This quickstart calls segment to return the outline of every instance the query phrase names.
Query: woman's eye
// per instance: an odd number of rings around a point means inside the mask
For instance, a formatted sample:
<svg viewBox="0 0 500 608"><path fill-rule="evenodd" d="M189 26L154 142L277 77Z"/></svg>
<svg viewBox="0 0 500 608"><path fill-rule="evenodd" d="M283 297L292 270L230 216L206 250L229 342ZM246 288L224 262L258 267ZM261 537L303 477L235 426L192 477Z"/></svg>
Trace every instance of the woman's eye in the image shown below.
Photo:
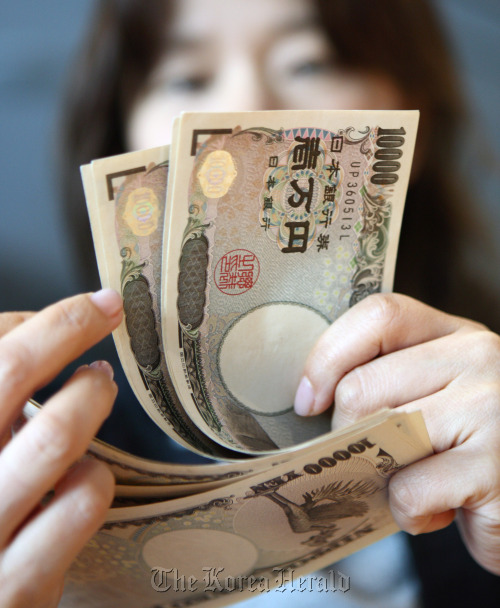
<svg viewBox="0 0 500 608"><path fill-rule="evenodd" d="M291 67L290 71L293 76L309 76L320 75L324 74L332 68L329 61L325 59L312 59L310 60L304 61L296 64Z"/></svg>
<svg viewBox="0 0 500 608"><path fill-rule="evenodd" d="M169 79L166 83L166 87L170 90L177 92L181 92L194 93L202 91L209 86L210 78L202 75L193 75L191 76L183 76Z"/></svg>

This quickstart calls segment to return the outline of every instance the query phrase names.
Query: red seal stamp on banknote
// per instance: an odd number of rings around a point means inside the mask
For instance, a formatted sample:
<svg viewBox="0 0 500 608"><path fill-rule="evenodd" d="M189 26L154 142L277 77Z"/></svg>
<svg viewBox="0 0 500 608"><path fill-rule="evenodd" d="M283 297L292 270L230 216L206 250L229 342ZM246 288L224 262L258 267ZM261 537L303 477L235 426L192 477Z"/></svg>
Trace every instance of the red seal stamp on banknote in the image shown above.
<svg viewBox="0 0 500 608"><path fill-rule="evenodd" d="M260 265L257 256L248 250L241 249L237 249L229 252L221 257L216 266L214 273L214 277L215 283L220 291L227 295L239 295L245 293L254 286L257 281L260 270Z"/></svg>

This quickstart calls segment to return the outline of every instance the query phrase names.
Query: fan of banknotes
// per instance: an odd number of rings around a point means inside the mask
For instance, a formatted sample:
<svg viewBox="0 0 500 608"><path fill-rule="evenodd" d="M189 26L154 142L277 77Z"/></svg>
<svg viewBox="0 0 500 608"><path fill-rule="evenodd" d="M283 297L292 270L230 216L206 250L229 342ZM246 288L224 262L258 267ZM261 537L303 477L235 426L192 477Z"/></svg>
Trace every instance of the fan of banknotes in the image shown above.
<svg viewBox="0 0 500 608"><path fill-rule="evenodd" d="M94 607L170 607L210 601L214 606L238 601L258 590L268 591L283 582L283 573L292 570L297 577L324 566L396 530L387 502L387 480L399 469L433 452L420 414L383 410L346 429L330 432L331 411L310 419L295 416L292 403L308 352L330 323L367 294L391 290L400 228L418 121L417 111L284 111L235 113L185 113L175 121L172 144L95 161L81 168L102 284L123 294L125 317L114 336L121 363L140 404L159 427L184 447L214 459L214 464L188 465L161 463L139 458L94 439L87 456L108 463L117 479L116 496L105 525L80 554L70 571L62 606L76 605L79 600ZM38 405L29 402L24 415L35 416Z"/></svg>

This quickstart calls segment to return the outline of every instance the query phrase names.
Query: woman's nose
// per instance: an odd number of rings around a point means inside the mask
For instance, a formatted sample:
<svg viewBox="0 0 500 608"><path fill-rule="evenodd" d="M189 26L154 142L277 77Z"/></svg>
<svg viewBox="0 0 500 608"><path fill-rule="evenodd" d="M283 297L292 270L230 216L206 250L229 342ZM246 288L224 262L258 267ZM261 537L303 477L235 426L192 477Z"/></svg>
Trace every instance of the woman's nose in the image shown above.
<svg viewBox="0 0 500 608"><path fill-rule="evenodd" d="M258 61L236 56L233 56L231 60L219 74L219 87L221 111L251 111L279 109L280 105L276 95L270 83L266 80L263 68L259 65Z"/></svg>

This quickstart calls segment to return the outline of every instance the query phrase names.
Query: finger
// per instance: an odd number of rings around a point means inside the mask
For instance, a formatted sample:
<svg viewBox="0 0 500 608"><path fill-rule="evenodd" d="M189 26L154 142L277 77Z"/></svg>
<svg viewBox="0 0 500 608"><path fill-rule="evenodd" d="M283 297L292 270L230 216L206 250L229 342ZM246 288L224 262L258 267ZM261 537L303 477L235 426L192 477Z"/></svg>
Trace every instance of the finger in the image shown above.
<svg viewBox="0 0 500 608"><path fill-rule="evenodd" d="M473 382L452 384L445 389L425 398L400 407L400 411L412 412L418 410L422 412L429 437L434 452L438 453L463 444L470 441L471 437L483 435L486 429L491 437L496 433L500 436L500 385L498 381L494 383L477 384Z"/></svg>
<svg viewBox="0 0 500 608"><path fill-rule="evenodd" d="M112 290L106 289L96 293L76 296L57 303L45 309L4 336L0 343L0 385L2 389L0 396L0 432L12 423L21 407L36 389L50 381L69 363L111 332L120 322L122 314L122 302L120 296Z"/></svg>
<svg viewBox="0 0 500 608"><path fill-rule="evenodd" d="M430 517L427 522L425 526L421 531L421 533L428 533L440 530L445 528L453 522L456 516L456 510L452 509L441 513L435 514Z"/></svg>
<svg viewBox="0 0 500 608"><path fill-rule="evenodd" d="M98 529L103 522L113 497L114 482L112 474L106 466L99 462L88 460L77 465L62 481L58 486L54 497L48 505L22 528L4 553L1 574L2 600L6 600L6 605L26 606L39 605L35 600L50 594L59 583L72 562L88 540Z"/></svg>
<svg viewBox="0 0 500 608"><path fill-rule="evenodd" d="M0 435L0 453L3 449L6 445L7 445L11 438L11 433L9 430L2 435Z"/></svg>
<svg viewBox="0 0 500 608"><path fill-rule="evenodd" d="M482 326L466 320L443 313L408 297L396 294L378 294L369 297L357 304L334 322L318 341L307 360L302 380L297 391L295 402L295 411L301 415L314 415L325 411L333 402L335 388L340 379L349 371L379 356L406 348L462 330L470 331Z"/></svg>
<svg viewBox="0 0 500 608"><path fill-rule="evenodd" d="M2 526L0 533L0 547L5 545L19 525L46 494L66 472L69 467L85 453L88 444L110 412L117 390L116 384L112 381L108 374L99 369L87 368L76 372L60 391L50 399L38 415L23 427L21 431L4 449L0 455L0 519Z"/></svg>
<svg viewBox="0 0 500 608"><path fill-rule="evenodd" d="M49 588L47 584L37 585L37 592L31 588L31 584L24 588L18 581L17 586L15 580L11 580L11 585L5 587L5 598L6 604L2 603L2 607L11 608L23 608L27 606L39 608L57 608L60 604L64 588L64 577L62 576L59 580L51 579L53 582ZM2 577L0 575L0 585L2 581Z"/></svg>
<svg viewBox="0 0 500 608"><path fill-rule="evenodd" d="M1 337L16 327L32 317L36 313L27 311L25 312L18 312L4 313L0 314L0 337Z"/></svg>
<svg viewBox="0 0 500 608"><path fill-rule="evenodd" d="M479 441L475 445L461 446L430 457L416 463L396 473L389 483L389 500L392 513L398 525L412 535L436 529L437 525L450 523L452 511L462 508L462 517L467 519L467 532L466 539L469 549L477 561L484 567L500 575L500 499L498 495L500 484L500 466L499 457L491 458L490 446L483 447Z"/></svg>
<svg viewBox="0 0 500 608"><path fill-rule="evenodd" d="M439 453L469 441L472 436L483 434L486 428L491 436L500 435L500 379L498 378L493 382L478 382L473 380L451 383L447 387L428 396L400 406L398 410L402 412L411 412L418 411L422 413L431 444L434 452Z"/></svg>
<svg viewBox="0 0 500 608"><path fill-rule="evenodd" d="M500 339L496 335L486 331L476 331L464 334L459 332L377 358L345 374L340 380L335 388L334 399L335 405L332 422L332 428L340 428L376 411L383 407L394 408L439 392L457 381L464 382L470 377L476 385L496 382L500 377ZM457 405L463 400L463 395L458 395Z"/></svg>

